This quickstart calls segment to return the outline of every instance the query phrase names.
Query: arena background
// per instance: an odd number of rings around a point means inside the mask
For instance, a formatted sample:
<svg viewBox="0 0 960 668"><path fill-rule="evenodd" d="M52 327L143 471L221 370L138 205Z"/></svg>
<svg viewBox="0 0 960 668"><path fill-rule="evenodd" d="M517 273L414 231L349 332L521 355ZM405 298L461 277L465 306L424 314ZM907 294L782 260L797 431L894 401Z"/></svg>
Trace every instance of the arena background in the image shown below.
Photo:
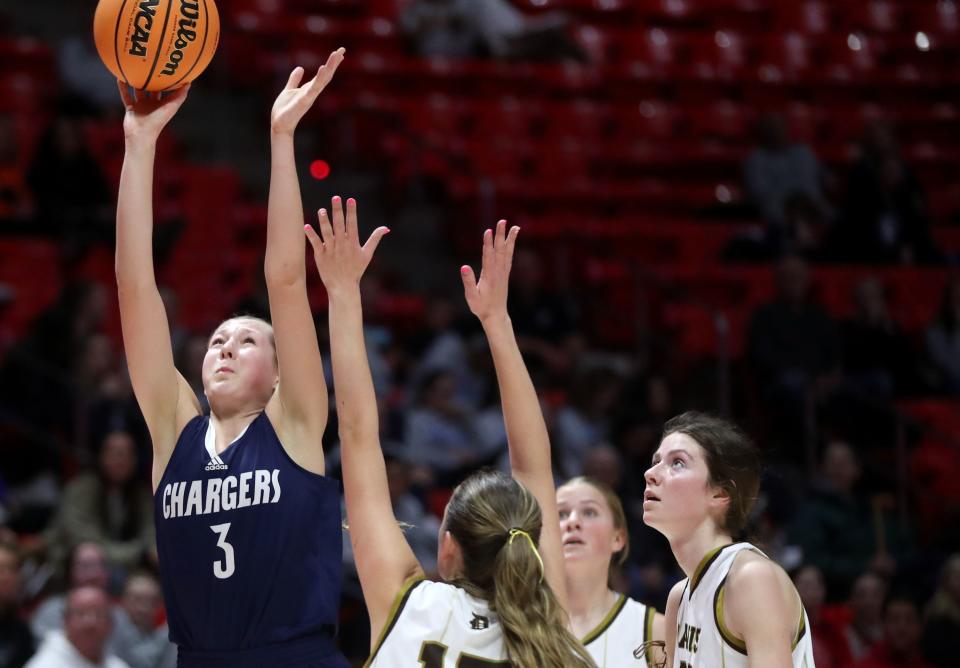
<svg viewBox="0 0 960 668"><path fill-rule="evenodd" d="M268 168L268 110L293 65L316 68L336 46L346 46L346 60L296 135L306 219L335 194L358 198L362 228L392 227L363 283L368 341L398 517L412 525L410 540L428 568L434 559L437 521L450 490L468 469L503 463L505 440L488 351L463 302L458 266L478 262L481 231L501 217L522 227L511 290L511 312L551 426L558 480L586 471L617 488L630 515L631 556L617 587L660 608L679 573L663 538L641 524L642 477L665 418L691 408L735 417L761 444L768 467L752 525L753 537L792 573L815 566L800 582L815 629L818 665L849 666L879 641L904 657L925 653L931 666L954 666L950 637L960 626L960 292L959 13L951 0L790 1L742 0L219 0L222 44L160 143L155 191L157 269L169 312L180 369L196 388L206 337L218 321L238 311L267 316L262 274ZM0 521L22 560L18 577L0 593L3 622L30 615L67 586L67 555L89 537L103 544L111 592L119 597L129 572L155 568L149 519L136 510L149 500L149 443L124 370L113 274L113 212L124 143L116 84L96 57L91 35L94 1L37 0L0 7ZM367 642L362 600L347 554L341 634L345 651L362 662ZM136 452L135 472L118 483L125 512L92 501L110 479L100 454L106 441L115 453ZM322 343L326 338L325 294L310 266L311 298ZM884 598L905 597L915 604L906 616L884 618ZM331 475L339 474L334 412L325 439Z"/></svg>

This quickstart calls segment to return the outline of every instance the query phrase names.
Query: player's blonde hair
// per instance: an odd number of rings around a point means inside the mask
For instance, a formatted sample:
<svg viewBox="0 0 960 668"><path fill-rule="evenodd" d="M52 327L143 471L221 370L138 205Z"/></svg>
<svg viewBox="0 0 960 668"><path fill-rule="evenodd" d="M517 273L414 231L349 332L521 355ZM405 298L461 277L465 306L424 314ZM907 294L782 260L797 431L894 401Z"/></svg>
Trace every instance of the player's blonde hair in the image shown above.
<svg viewBox="0 0 960 668"><path fill-rule="evenodd" d="M614 529L622 532L624 539L624 547L611 555L610 565L622 566L626 561L629 554L629 532L625 512L621 501L616 492L604 483L590 476L577 476L570 479L561 485L560 489L578 484L590 485L601 494L611 514Z"/></svg>
<svg viewBox="0 0 960 668"><path fill-rule="evenodd" d="M585 649L568 629L566 615L548 584L543 578L542 563L536 550L542 526L541 508L532 493L514 479L501 473L485 471L473 475L456 488L447 508L446 527L462 549L464 569L463 578L457 583L474 596L486 600L500 621L508 656L513 665L524 668L565 668L595 665ZM512 535L522 537L512 541Z"/></svg>

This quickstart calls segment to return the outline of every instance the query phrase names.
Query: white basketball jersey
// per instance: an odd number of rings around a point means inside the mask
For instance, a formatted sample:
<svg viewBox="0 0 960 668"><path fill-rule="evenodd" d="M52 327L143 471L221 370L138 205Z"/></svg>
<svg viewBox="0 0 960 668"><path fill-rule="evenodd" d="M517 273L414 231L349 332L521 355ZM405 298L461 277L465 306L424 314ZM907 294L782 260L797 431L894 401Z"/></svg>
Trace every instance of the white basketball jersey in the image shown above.
<svg viewBox="0 0 960 668"><path fill-rule="evenodd" d="M747 648L743 640L734 636L725 625L723 607L726 578L736 556L744 550L751 550L764 556L757 548L748 543L736 543L713 550L704 557L693 576L686 581L678 611L676 640L673 663L674 668L748 668ZM806 612L802 608L792 649L793 668L814 668L811 636Z"/></svg>
<svg viewBox="0 0 960 668"><path fill-rule="evenodd" d="M485 668L489 666L509 667L500 624L485 602L452 585L424 580L409 582L400 593L387 620L377 645L364 667L373 668Z"/></svg>
<svg viewBox="0 0 960 668"><path fill-rule="evenodd" d="M653 622L655 609L638 602L621 594L619 598L604 620L592 631L583 638L582 642L599 668L648 668L646 653L637 659L633 653L644 643L652 640Z"/></svg>

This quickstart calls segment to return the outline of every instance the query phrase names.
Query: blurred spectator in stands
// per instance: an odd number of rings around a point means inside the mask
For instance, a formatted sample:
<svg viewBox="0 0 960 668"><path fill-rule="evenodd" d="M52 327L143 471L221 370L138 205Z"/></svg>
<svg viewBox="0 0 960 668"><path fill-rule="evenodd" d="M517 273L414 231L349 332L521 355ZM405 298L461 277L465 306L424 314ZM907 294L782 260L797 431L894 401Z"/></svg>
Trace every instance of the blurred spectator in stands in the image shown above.
<svg viewBox="0 0 960 668"><path fill-rule="evenodd" d="M508 306L521 350L532 357L528 364L539 387L545 384L544 372L555 379L566 379L575 364L585 352L586 344L580 329L580 308L575 299L555 286L551 289L548 285L541 257L531 251L519 248L514 257L508 301Z"/></svg>
<svg viewBox="0 0 960 668"><path fill-rule="evenodd" d="M21 668L34 653L34 640L29 627L21 617L20 556L17 544L0 541L0 666L7 668Z"/></svg>
<svg viewBox="0 0 960 668"><path fill-rule="evenodd" d="M399 18L400 27L411 39L418 55L426 57L459 58L471 58L480 54L480 36L467 15L465 5L458 0L414 0L405 5L401 11Z"/></svg>
<svg viewBox="0 0 960 668"><path fill-rule="evenodd" d="M77 545L73 550L68 560L67 589L90 587L106 590L109 583L109 573L105 554L102 547L97 542L85 542ZM50 631L62 629L67 599L65 594L53 594L43 601L33 614L30 624L35 640L42 641Z"/></svg>
<svg viewBox="0 0 960 668"><path fill-rule="evenodd" d="M762 544L767 555L789 573L800 567L804 563L802 547L797 544L791 530L791 524L796 515L795 492L774 468L765 472L761 480L760 492L752 511L748 532L755 544Z"/></svg>
<svg viewBox="0 0 960 668"><path fill-rule="evenodd" d="M0 113L0 233L11 229L11 225L25 222L32 214L32 203L20 159L20 152L15 124L12 116Z"/></svg>
<svg viewBox="0 0 960 668"><path fill-rule="evenodd" d="M955 276L947 284L944 290L939 311L935 319L926 330L926 349L937 377L935 383L945 391L955 395L960 394L960 277Z"/></svg>
<svg viewBox="0 0 960 668"><path fill-rule="evenodd" d="M499 448L492 452L486 452L481 448L474 422L474 413L457 400L456 377L448 371L438 370L427 375L421 383L416 402L408 413L404 438L410 461L419 466L429 469L441 485L454 485L465 472L485 464L492 464L499 452Z"/></svg>
<svg viewBox="0 0 960 668"><path fill-rule="evenodd" d="M793 577L794 582L808 617L813 641L814 662L818 668L846 668L852 661L842 630L835 625L824 619L822 614L826 592L822 574L815 565L804 565L797 570Z"/></svg>
<svg viewBox="0 0 960 668"><path fill-rule="evenodd" d="M857 578L852 587L848 603L851 617L842 630L850 656L855 661L866 657L883 638L884 628L884 603L887 593L887 585L884 579L872 573L864 573Z"/></svg>
<svg viewBox="0 0 960 668"><path fill-rule="evenodd" d="M597 367L580 372L570 380L567 395L567 404L557 411L553 431L554 457L557 461L562 475L568 478L583 474L583 464L588 451L606 441L609 435L611 414L618 400L622 381L616 372L607 367Z"/></svg>
<svg viewBox="0 0 960 668"><path fill-rule="evenodd" d="M60 76L60 82L73 99L73 105L88 115L100 116L110 112L117 115L123 110L117 103L116 79L105 67L96 50L90 30L78 34L59 37L56 42L57 54L57 64Z"/></svg>
<svg viewBox="0 0 960 668"><path fill-rule="evenodd" d="M42 136L36 153L28 170L28 183L36 206L37 232L62 240L65 266L68 270L81 258L92 243L101 243L112 246L114 235L114 203L112 191L102 170L92 154L83 134L81 121L77 118L61 115L53 120Z"/></svg>
<svg viewBox="0 0 960 668"><path fill-rule="evenodd" d="M827 221L823 212L806 194L794 193L786 198L783 208L783 221L779 224L766 223L762 229L751 226L733 236L723 251L722 260L733 262L766 262L774 260L786 254L796 255L812 262L817 262L825 258L823 242L828 236Z"/></svg>
<svg viewBox="0 0 960 668"><path fill-rule="evenodd" d="M960 553L955 553L947 560L942 569L939 586L926 608L924 616L925 622L923 645L926 658L937 668L955 668L957 661L957 640L960 636Z"/></svg>
<svg viewBox="0 0 960 668"><path fill-rule="evenodd" d="M758 120L756 128L756 145L744 162L744 176L749 197L768 225L772 246L780 250L804 244L813 231L805 225L788 228L788 222L796 225L797 219L823 221L828 218L830 211L822 190L823 170L809 146L790 141L784 119L779 114L765 114Z"/></svg>
<svg viewBox="0 0 960 668"><path fill-rule="evenodd" d="M567 34L569 21L563 14L551 13L535 17L527 17L506 0L414 0L402 10L400 17L401 28L412 37L420 55L459 58L488 54L496 58L511 60L553 61L571 59L583 62L587 60L585 53Z"/></svg>
<svg viewBox="0 0 960 668"><path fill-rule="evenodd" d="M887 578L893 576L910 554L910 538L889 511L879 502L880 496L870 500L857 488L862 474L858 455L848 443L833 440L825 447L819 478L813 484L800 509L793 528L794 540L803 547L805 563L817 565L823 574L832 600L847 590L856 577L866 570Z"/></svg>
<svg viewBox="0 0 960 668"><path fill-rule="evenodd" d="M143 480L149 480L152 454L149 444L149 433L134 396L131 383L126 365L122 363L113 368L101 380L98 386L86 402L86 414L84 418L83 440L88 450L84 455L84 464L95 461L101 444L111 432L127 432L137 446L138 472Z"/></svg>
<svg viewBox="0 0 960 668"><path fill-rule="evenodd" d="M397 521L404 525L404 534L428 576L436 573L437 546L440 524L440 519L433 514L413 492L413 467L401 450L394 446L387 446L384 451L390 497ZM351 571L355 574L355 567L352 546L349 540L344 540L344 562L350 566Z"/></svg>
<svg viewBox="0 0 960 668"><path fill-rule="evenodd" d="M157 620L162 608L162 595L159 583L151 574L142 571L132 573L125 583L120 604L116 616L116 624L110 639L109 648L132 668L177 668L177 647L169 641L167 625L157 626Z"/></svg>
<svg viewBox="0 0 960 668"><path fill-rule="evenodd" d="M775 270L776 296L773 301L756 309L750 317L747 348L765 405L781 434L799 437L804 433L805 417L809 405L836 385L839 377L839 341L834 323L823 307L810 298L810 279L806 262L792 254L781 259Z"/></svg>
<svg viewBox="0 0 960 668"><path fill-rule="evenodd" d="M93 586L82 586L69 591L63 613L63 631L57 630L51 631L44 640L38 652L27 664L27 668L128 668L126 663L108 652L107 643L114 625L111 603L105 591Z"/></svg>
<svg viewBox="0 0 960 668"><path fill-rule="evenodd" d="M623 486L624 476L624 462L619 452L611 445L607 443L599 443L588 450L583 458L581 469L582 475L599 481L618 494L622 502L626 491Z"/></svg>
<svg viewBox="0 0 960 668"><path fill-rule="evenodd" d="M860 145L860 156L851 168L848 178L845 200L835 233L833 253L841 260L880 263L927 263L939 261L941 257L930 236L926 196L914 173L903 161L890 124L878 120L868 124Z"/></svg>
<svg viewBox="0 0 960 668"><path fill-rule="evenodd" d="M47 535L51 558L56 563L74 546L87 542L95 542L102 547L109 568L122 573L135 568L152 555L155 546L152 496L144 480L138 476L136 446L130 434L121 430L106 435L101 444L96 469L78 476L66 486L60 506L60 510Z"/></svg>
<svg viewBox="0 0 960 668"><path fill-rule="evenodd" d="M456 400L473 409L478 406L488 391L485 381L477 375L473 367L473 359L477 346L473 346L473 350L457 327L458 310L452 301L444 297L433 297L427 302L424 326L418 336L418 347L423 346L418 352L418 358L412 371L409 382L412 387L417 388L426 377L439 370L443 370L455 376ZM484 341L484 347L479 349L489 357ZM388 385L384 381L383 390Z"/></svg>
<svg viewBox="0 0 960 668"><path fill-rule="evenodd" d="M915 601L905 596L890 596L884 607L883 640L871 650L869 654L856 664L856 668L932 668L924 659L920 643L922 631L920 615Z"/></svg>
<svg viewBox="0 0 960 668"><path fill-rule="evenodd" d="M512 60L551 61L566 60L587 61L586 53L567 35L569 20L564 14L553 12L534 17L526 16L506 0L459 0L464 7L467 16L479 34L486 51L497 58Z"/></svg>
<svg viewBox="0 0 960 668"><path fill-rule="evenodd" d="M641 475L649 465L653 453L659 443L665 422L678 412L674 408L671 388L665 376L657 374L651 375L639 371L626 381L620 394L620 401L614 416L613 433L613 441L618 444L627 460L627 473L630 478L630 485L641 490L643 486ZM634 472L641 474L633 477Z"/></svg>
<svg viewBox="0 0 960 668"><path fill-rule="evenodd" d="M104 333L96 332L89 336L83 343L74 373L74 381L81 396L86 397L98 391L103 380L116 368L119 356L114 348L112 339Z"/></svg>
<svg viewBox="0 0 960 668"><path fill-rule="evenodd" d="M74 379L74 373L83 362L81 353L87 345L88 338L101 330L107 314L107 299L103 285L91 282L75 281L65 285L56 302L41 313L32 324L27 335L12 347L0 363L0 401L20 426L16 431L30 437L29 448L21 448L13 459L5 460L4 472L10 485L24 488L41 480L60 465L65 441L72 443L77 439L77 419L81 400ZM16 518L17 531L32 533L40 532L48 521L51 508L39 497L32 495L30 515Z"/></svg>
<svg viewBox="0 0 960 668"><path fill-rule="evenodd" d="M270 317L269 298L268 300L265 275L262 268L258 267L254 272L253 281L253 290L234 305L231 314L251 315L269 321Z"/></svg>
<svg viewBox="0 0 960 668"><path fill-rule="evenodd" d="M889 311L885 287L877 277L870 276L857 281L853 295L856 306L854 317L842 324L843 358L845 382L858 392L876 399L888 399L910 387L915 363L910 344Z"/></svg>

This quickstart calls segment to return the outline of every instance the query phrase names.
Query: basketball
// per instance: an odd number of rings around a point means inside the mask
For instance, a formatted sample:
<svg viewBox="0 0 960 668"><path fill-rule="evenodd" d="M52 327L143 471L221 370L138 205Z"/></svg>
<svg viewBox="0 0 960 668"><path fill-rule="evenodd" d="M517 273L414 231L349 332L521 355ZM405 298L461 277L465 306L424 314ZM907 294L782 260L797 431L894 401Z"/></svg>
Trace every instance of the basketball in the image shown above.
<svg viewBox="0 0 960 668"><path fill-rule="evenodd" d="M114 75L136 89L156 92L174 89L191 81L201 74L211 61L219 41L219 14L212 0L100 0L94 15L94 38L99 55L106 66Z"/></svg>

